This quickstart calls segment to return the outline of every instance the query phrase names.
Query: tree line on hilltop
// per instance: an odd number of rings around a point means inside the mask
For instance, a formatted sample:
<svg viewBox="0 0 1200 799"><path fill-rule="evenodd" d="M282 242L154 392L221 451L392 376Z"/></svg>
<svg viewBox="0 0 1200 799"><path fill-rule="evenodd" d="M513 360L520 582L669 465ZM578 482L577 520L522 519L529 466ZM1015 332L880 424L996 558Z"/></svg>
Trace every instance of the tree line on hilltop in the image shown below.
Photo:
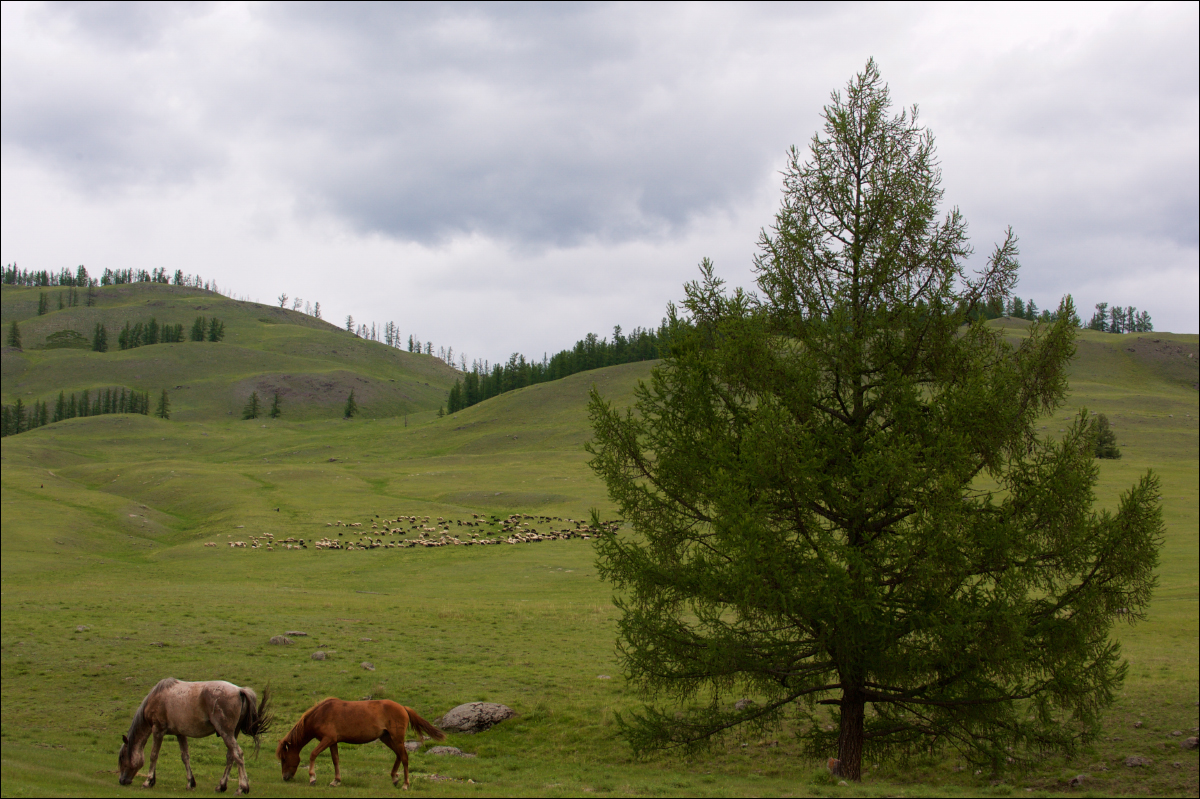
<svg viewBox="0 0 1200 799"><path fill-rule="evenodd" d="M447 405L448 412L453 413L505 392L535 384L557 380L579 372L627 363L658 359L665 354L671 338L666 319L657 330L636 327L626 336L619 325L614 327L612 340L590 333L569 349L564 349L552 356L544 355L541 362L527 360L523 354L513 353L505 364L476 360L450 390Z"/></svg>
<svg viewBox="0 0 1200 799"><path fill-rule="evenodd" d="M1086 327L1091 330L1123 334L1153 332L1154 328L1150 314L1133 306L1111 306L1107 303L1097 303L1093 314ZM1005 299L998 297L992 299L969 315L973 319L990 319L1006 317L1051 323L1057 321L1057 312L1046 309L1039 309L1033 299L1025 300L1016 296ZM1071 323L1076 327L1085 327L1077 314L1072 313Z"/></svg>
<svg viewBox="0 0 1200 799"><path fill-rule="evenodd" d="M215 280L205 280L199 275L189 275L178 269L169 274L166 268L147 269L116 269L106 268L99 277L92 277L84 265L79 265L74 271L64 268L57 272L46 270L22 270L15 262L0 269L0 283L17 286L87 288L87 305L94 305L96 288L105 286L146 283L181 286L224 294L219 288ZM60 296L59 308L77 305L76 294L70 292L67 304ZM39 300L39 314L47 313L49 300ZM315 315L319 318L319 304ZM43 308L43 301L48 304Z"/></svg>

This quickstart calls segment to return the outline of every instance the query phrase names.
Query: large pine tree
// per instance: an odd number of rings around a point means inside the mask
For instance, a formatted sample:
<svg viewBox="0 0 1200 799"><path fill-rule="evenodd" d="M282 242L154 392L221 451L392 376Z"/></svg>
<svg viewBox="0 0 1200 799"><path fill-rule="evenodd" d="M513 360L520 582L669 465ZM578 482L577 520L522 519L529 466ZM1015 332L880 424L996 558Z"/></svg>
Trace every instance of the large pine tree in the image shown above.
<svg viewBox="0 0 1200 799"><path fill-rule="evenodd" d="M1058 440L1039 435L1038 422L1063 404L1076 332L1069 297L1060 306L1054 324L1036 324L1016 347L978 318L981 307L1002 304L1017 279L1016 244L1011 232L974 280L965 274L966 226L956 209L941 213L942 188L931 135L909 113L891 114L887 89L872 61L824 111L824 132L813 137L809 159L792 149L781 208L756 260L759 295L727 291L706 261L701 282L688 284L682 313L672 308L672 353L636 394L636 412L622 414L592 391L592 462L633 531L598 541L598 572L618 590L620 654L624 668L650 703L620 721L636 748L695 746L738 726L792 725L814 754L836 754L843 776L860 780L865 747L874 758L910 748L953 746L971 760L989 767L1072 749L1096 733L1100 711L1111 702L1127 670L1108 632L1117 619L1142 619L1151 594L1162 529L1158 482L1150 472L1122 496L1115 513L1094 511L1096 425L1084 411Z"/></svg>

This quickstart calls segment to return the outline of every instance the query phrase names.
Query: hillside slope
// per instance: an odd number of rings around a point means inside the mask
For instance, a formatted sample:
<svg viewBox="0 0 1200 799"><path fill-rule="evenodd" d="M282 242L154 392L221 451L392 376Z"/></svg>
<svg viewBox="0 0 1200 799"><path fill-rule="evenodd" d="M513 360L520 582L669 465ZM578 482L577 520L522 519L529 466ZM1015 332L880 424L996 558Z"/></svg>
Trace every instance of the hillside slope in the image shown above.
<svg viewBox="0 0 1200 799"><path fill-rule="evenodd" d="M68 289L50 288L51 312L37 316L39 289L5 286L0 294L3 325L19 322L24 351L5 347L2 356L3 402L53 400L60 390L71 393L117 386L157 394L165 388L171 393L174 420L196 421L238 417L252 390L265 400L278 390L289 420L339 417L351 388L365 418L384 418L439 408L458 373L434 357L414 354L361 339L332 325L299 312L226 298L200 289L156 284L129 284L98 289L96 305L57 309L57 295ZM153 316L159 324L183 325L186 334L197 316L216 317L225 324L225 338L220 343L190 342L154 345L119 351L116 333L127 323L148 322ZM48 336L71 330L90 340L96 323L106 326L110 349L105 354L74 348L46 349Z"/></svg>
<svg viewBox="0 0 1200 799"><path fill-rule="evenodd" d="M350 541L400 514L431 518L464 537L476 515L519 513L582 519L591 507L614 512L580 445L591 436L585 403L592 385L617 406L627 405L653 362L597 370L504 394L442 419L431 409L404 418L243 420L217 415L185 421L119 414L68 420L4 439L0 447L0 566L3 639L0 708L4 730L35 729L38 735L4 739L4 793L105 795L115 789L114 750L145 692L161 677L220 678L259 688L270 681L283 727L322 696L394 698L432 718L464 701L500 701L522 715L479 736L452 736L449 742L478 757L466 760L414 753L414 772L453 777L424 789L455 793L468 787L502 795L567 795L623 789L642 795L824 794L831 787L824 764L801 750L787 728L758 747L733 738L700 762L666 755L636 760L612 727L613 713L636 711L640 699L623 680L614 650L618 624L610 586L596 580L593 549L581 539L509 546L350 550L235 548L230 543L267 536ZM1161 475L1166 532L1156 593L1146 623L1113 629L1131 669L1096 743L1074 760L1051 759L1012 779L1033 790L1061 793L1069 777L1085 771L1095 794L1196 795L1197 764L1170 733L1196 726L1200 575L1198 392L1185 383L1198 337L1154 334L1141 344L1132 337L1084 333L1072 369L1068 404L1042 423L1052 437L1082 405L1110 416L1125 457L1100 463L1097 506L1110 509L1148 467ZM883 761L863 786L864 795L971 795L998 790L959 761L925 755L899 766ZM391 752L379 745L344 750L347 796L386 792ZM201 780L219 772L225 757L219 740L194 740L191 754ZM251 764L253 780L273 794L302 796L309 786L282 783L270 758ZM163 752L158 791L184 791L179 761ZM339 351L348 343L370 364L374 348L335 331L319 331ZM271 332L263 328L239 367L251 376ZM44 365L67 367L32 350L21 378L33 383ZM289 629L307 632L290 647L266 643ZM1131 754L1150 754L1152 765L1130 770L1120 764ZM306 359L304 351L275 351L269 357ZM1154 345L1161 358L1147 358L1138 348Z"/></svg>

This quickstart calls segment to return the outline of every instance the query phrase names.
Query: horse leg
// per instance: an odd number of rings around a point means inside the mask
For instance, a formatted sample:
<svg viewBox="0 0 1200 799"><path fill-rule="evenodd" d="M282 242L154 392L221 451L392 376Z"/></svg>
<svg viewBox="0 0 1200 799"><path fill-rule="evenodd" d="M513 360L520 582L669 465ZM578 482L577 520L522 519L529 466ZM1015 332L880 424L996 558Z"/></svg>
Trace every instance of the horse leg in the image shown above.
<svg viewBox="0 0 1200 799"><path fill-rule="evenodd" d="M314 749L311 754L309 768L310 785L316 786L315 765L317 757L321 752L335 743L332 739L322 739Z"/></svg>
<svg viewBox="0 0 1200 799"><path fill-rule="evenodd" d="M187 779L187 787L192 790L197 786L190 763L190 756L186 737L183 735L177 735L178 744L180 748L181 758L185 768Z"/></svg>
<svg viewBox="0 0 1200 799"><path fill-rule="evenodd" d="M228 777L229 777L233 762L232 751L227 748L226 766L220 781L216 789L217 792L224 792L227 788Z"/></svg>
<svg viewBox="0 0 1200 799"><path fill-rule="evenodd" d="M336 787L340 786L340 767L337 743L333 742L330 746L330 752L334 767L335 773L334 779L330 784L331 787Z"/></svg>
<svg viewBox="0 0 1200 799"><path fill-rule="evenodd" d="M404 775L403 790L409 790L409 766L408 753L405 743L405 737L402 730L399 736L393 734L389 731L385 731L381 738L397 755L391 771L391 779L394 786L398 784L398 772L401 765L403 765Z"/></svg>
<svg viewBox="0 0 1200 799"><path fill-rule="evenodd" d="M225 790L232 764L236 763L238 770L238 787L237 794L247 794L250 790L243 752L236 739L235 734L221 731L220 736L227 746L227 764L225 774L218 790Z"/></svg>
<svg viewBox="0 0 1200 799"><path fill-rule="evenodd" d="M149 788L154 786L156 782L156 763L164 736L165 731L155 728L153 734L154 740L149 761L149 769L147 777L143 785L144 788Z"/></svg>

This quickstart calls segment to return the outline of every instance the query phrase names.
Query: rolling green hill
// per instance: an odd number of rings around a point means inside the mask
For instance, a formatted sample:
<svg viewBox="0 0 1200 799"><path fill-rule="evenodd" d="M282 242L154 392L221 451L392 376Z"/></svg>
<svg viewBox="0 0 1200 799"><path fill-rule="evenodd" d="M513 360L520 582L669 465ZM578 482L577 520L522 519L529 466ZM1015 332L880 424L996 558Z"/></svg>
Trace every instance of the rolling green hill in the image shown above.
<svg viewBox="0 0 1200 799"><path fill-rule="evenodd" d="M370 526L400 516L441 517L451 533L465 537L476 515L526 514L538 529L569 527L592 507L613 511L581 448L590 435L585 403L590 386L624 406L654 363L612 367L510 392L444 418L435 416L450 371L432 359L392 351L317 323L264 324L270 309L206 295L207 313L227 320L229 338L219 345L159 345L121 353L29 349L64 310L27 320L26 353L4 352L4 399L50 389L79 372L77 386L113 384L106 374L155 374L205 389L173 390L186 410L170 420L117 414L69 420L3 439L0 467L3 794L115 794L115 775L116 747L141 697L161 677L229 680L275 691L281 717L271 743L311 704L326 695L392 697L432 719L460 702L487 700L509 704L522 715L478 736L450 736L474 760L414 754L414 789L436 795L576 795L587 792L645 795L824 795L841 790L784 730L770 740L734 736L701 759L667 754L637 761L615 733L614 714L638 706L615 660L616 617L609 587L596 580L590 544L580 540L497 546L348 550L233 548L228 543L273 537L399 540ZM1200 438L1195 335L1118 336L1082 332L1067 405L1043 423L1052 437L1081 406L1109 415L1125 456L1101 463L1097 504L1109 509L1147 467L1162 475L1167 536L1149 621L1117 630L1131 674L1106 723L1105 737L1074 760L1052 759L997 786L946 756L922 756L872 769L856 796L1065 793L1068 778L1085 772L1092 792L1195 796L1199 785L1196 752L1182 752L1173 733L1197 727L1200 614ZM243 394L265 374L329 375L339 366L355 379L431 384L422 411L346 421L317 404L278 420L238 420ZM343 794L370 795L386 790L390 753L376 745L342 748ZM308 785L282 782L270 749L249 764L254 791L307 796ZM191 743L198 780L215 782L224 763L223 747L211 738ZM170 745L160 759L156 793L184 793L182 766ZM202 299L182 292L171 300L186 324ZM144 298L71 312L129 314ZM268 637L291 630L307 631L292 647L269 646ZM1129 755L1150 757L1154 764L1133 770L1122 764ZM1016 339L1025 323L997 320ZM308 657L317 648L331 653L325 662ZM319 778L331 773L322 755Z"/></svg>
<svg viewBox="0 0 1200 799"><path fill-rule="evenodd" d="M68 289L49 288L52 311L37 316L39 288L2 286L0 307L5 336L12 321L19 322L24 352L5 347L2 358L3 402L53 400L60 391L73 392L121 386L157 395L164 388L170 392L174 420L207 421L238 416L253 390L265 400L278 390L287 418L296 420L339 417L351 388L365 418L385 418L439 408L458 373L432 356L414 354L362 339L328 323L299 312L231 299L198 288L138 283L99 288L95 306L79 305L58 310L56 295ZM152 316L161 324L182 324L186 334L197 316L217 317L225 324L226 335L222 343L192 342L153 345L118 351L117 332L128 322L148 322ZM110 350L102 354L79 348L46 348L47 339L58 332L75 331L90 341L97 322L108 330Z"/></svg>

